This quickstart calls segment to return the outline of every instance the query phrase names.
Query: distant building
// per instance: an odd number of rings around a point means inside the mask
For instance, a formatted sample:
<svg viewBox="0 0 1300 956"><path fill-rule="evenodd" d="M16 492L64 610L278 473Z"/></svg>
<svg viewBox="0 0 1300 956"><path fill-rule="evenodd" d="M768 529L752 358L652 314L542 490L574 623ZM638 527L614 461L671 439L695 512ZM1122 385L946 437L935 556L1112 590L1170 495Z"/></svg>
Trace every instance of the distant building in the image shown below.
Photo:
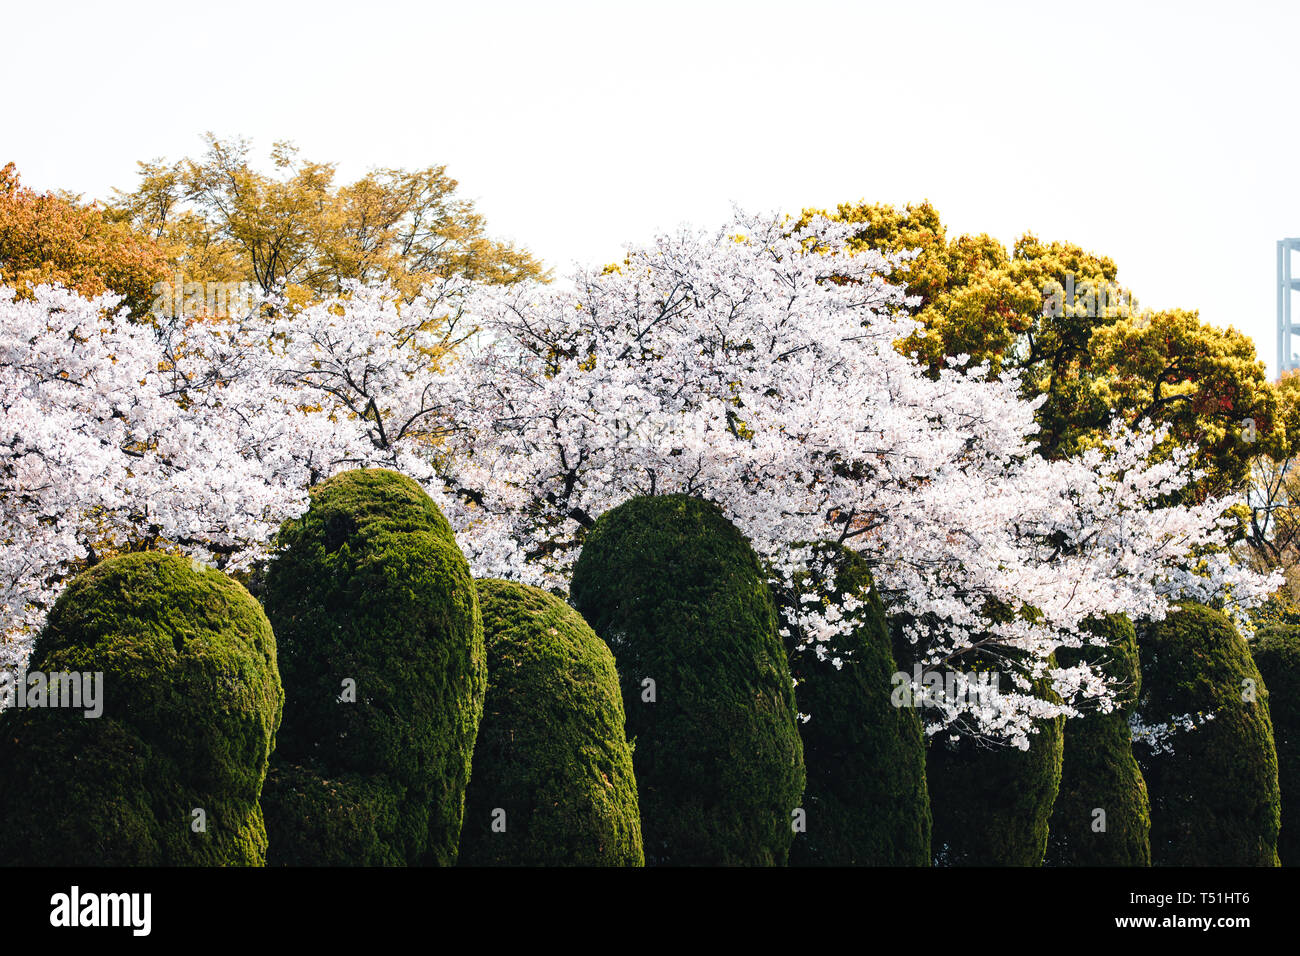
<svg viewBox="0 0 1300 956"><path fill-rule="evenodd" d="M1292 277L1292 252L1300 249L1300 238L1287 238L1277 241L1277 351L1279 376L1286 371L1300 368L1300 341L1293 341L1293 334L1300 333L1300 327L1292 323L1292 292L1300 288L1300 280Z"/></svg>

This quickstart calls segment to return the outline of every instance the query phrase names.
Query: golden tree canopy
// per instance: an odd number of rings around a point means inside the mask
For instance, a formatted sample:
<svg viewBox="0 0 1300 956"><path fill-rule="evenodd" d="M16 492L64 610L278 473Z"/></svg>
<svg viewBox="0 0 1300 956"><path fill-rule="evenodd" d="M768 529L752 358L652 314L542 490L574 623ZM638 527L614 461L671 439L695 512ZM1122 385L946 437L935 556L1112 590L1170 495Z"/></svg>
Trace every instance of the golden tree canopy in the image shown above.
<svg viewBox="0 0 1300 956"><path fill-rule="evenodd" d="M140 182L133 192L117 191L111 207L114 216L155 238L190 281L252 281L266 291L283 282L291 297L303 300L338 294L345 279L390 283L409 298L421 287L456 276L500 283L544 276L541 264L525 248L491 238L473 202L456 196L457 184L441 165L414 170L387 168L373 170L351 184L335 185L336 165L302 159L291 142L275 142L271 154L273 173L261 172L250 163L247 139L222 140L208 133L206 153L200 158L139 163Z"/></svg>

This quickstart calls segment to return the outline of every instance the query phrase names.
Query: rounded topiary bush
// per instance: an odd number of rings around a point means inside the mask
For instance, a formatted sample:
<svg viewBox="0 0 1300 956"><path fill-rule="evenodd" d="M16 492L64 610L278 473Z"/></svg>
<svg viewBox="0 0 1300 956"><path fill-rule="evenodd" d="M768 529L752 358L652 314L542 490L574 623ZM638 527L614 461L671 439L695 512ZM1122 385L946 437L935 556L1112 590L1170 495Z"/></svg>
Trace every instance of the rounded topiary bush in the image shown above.
<svg viewBox="0 0 1300 956"><path fill-rule="evenodd" d="M313 488L309 512L282 528L275 557L266 570L262 598L277 635L286 699L276 765L297 765L299 779L308 767L330 779L361 779L402 801L391 832L380 834L386 845L367 854L414 864L451 865L456 860L470 760L486 687L485 658L477 597L468 565L438 507L415 482L390 470L362 469L337 475ZM306 857L290 844L302 827L270 830L270 840L286 842L271 858L294 861ZM283 821L291 808L277 805L267 816ZM277 786L267 792L268 803L289 793Z"/></svg>
<svg viewBox="0 0 1300 956"><path fill-rule="evenodd" d="M478 586L488 663L488 687L485 708L475 747L460 848L461 865L640 865L644 864L636 784L624 723L624 709L613 655L576 611L559 598L533 587L499 580L480 580Z"/></svg>
<svg viewBox="0 0 1300 956"><path fill-rule="evenodd" d="M773 599L750 543L714 504L684 494L636 498L603 515L589 533L572 577L572 602L613 651L618 666L639 794L646 861L653 865L769 865L786 863L793 834L792 823L805 781L789 666L778 633Z"/></svg>
<svg viewBox="0 0 1300 956"><path fill-rule="evenodd" d="M1063 717L1035 720L1027 751L1008 744L991 743L943 731L931 737L927 755L927 778L933 818L932 844L936 866L1040 866L1046 853L1048 823L1060 784L1063 747ZM960 659L970 671L997 670L997 663L970 653ZM1035 694L1049 698L1051 693L1045 679L1035 683Z"/></svg>
<svg viewBox="0 0 1300 956"><path fill-rule="evenodd" d="M894 675L898 673L885 612L865 561L855 552L837 545L822 545L815 549L810 571L796 579L792 593L778 595L780 604L793 612L803 606L802 595L814 595L839 607L849 595L863 603L846 615L852 628L821 651L793 646L797 633L791 630L791 666L798 709L810 719L800 726L807 779L802 805L806 813L806 829L796 834L789 858L792 865L872 865L929 866L931 819L925 772L925 738L917 708L896 705L893 699Z"/></svg>
<svg viewBox="0 0 1300 956"><path fill-rule="evenodd" d="M404 866L406 862L399 849L419 840L420 833L402 833L403 829L418 825L418 815L408 813L402 788L383 777L372 778L357 774L333 775L319 769L292 764L275 755L272 759L262 794L267 831L271 836L266 859L269 866Z"/></svg>
<svg viewBox="0 0 1300 956"><path fill-rule="evenodd" d="M1257 631L1253 647L1253 658L1267 687L1275 689L1268 697L1278 763L1281 825L1278 842L1279 860L1283 866L1300 866L1300 740L1300 697L1293 688L1300 686L1300 625L1279 625Z"/></svg>
<svg viewBox="0 0 1300 956"><path fill-rule="evenodd" d="M1062 667L1074 667L1086 660L1102 663L1100 668L1117 691L1116 709L1106 713L1095 711L1066 721L1062 775L1058 794L1049 825L1048 864L1062 866L1150 866L1150 808L1146 785L1134 755L1128 718L1138 698L1141 684L1136 634L1130 620L1118 614L1085 622L1085 629L1105 639L1105 647L1059 648L1056 658Z"/></svg>
<svg viewBox="0 0 1300 956"><path fill-rule="evenodd" d="M1139 740L1134 747L1150 793L1152 865L1276 865L1279 822L1278 767L1266 691L1246 644L1230 620L1219 611L1189 602L1163 620L1144 627L1140 635L1142 686L1137 715L1147 729L1177 726L1186 718L1197 725L1192 730L1178 729L1164 741Z"/></svg>
<svg viewBox="0 0 1300 956"><path fill-rule="evenodd" d="M258 801L283 704L272 629L257 602L236 581L177 556L150 552L110 558L78 576L57 600L36 640L27 672L28 685L39 675L97 674L99 717L90 717L83 708L14 706L0 716L0 861L10 865L263 865L267 841Z"/></svg>

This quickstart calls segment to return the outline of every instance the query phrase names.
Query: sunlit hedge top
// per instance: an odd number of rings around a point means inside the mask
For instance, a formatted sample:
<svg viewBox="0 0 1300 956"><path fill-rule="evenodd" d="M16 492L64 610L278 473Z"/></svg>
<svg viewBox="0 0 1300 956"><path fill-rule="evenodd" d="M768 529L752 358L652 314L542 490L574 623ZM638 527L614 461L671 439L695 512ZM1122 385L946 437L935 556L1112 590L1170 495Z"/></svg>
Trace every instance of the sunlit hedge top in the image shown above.
<svg viewBox="0 0 1300 956"><path fill-rule="evenodd" d="M639 789L647 862L682 864L769 864L786 862L793 833L789 820L805 785L802 749L796 726L792 680L777 630L774 603L757 558L744 536L713 503L678 494L635 498L603 515L590 533L574 571L571 594L575 605L612 649L618 664ZM646 701L647 680L653 682L654 702Z"/></svg>
<svg viewBox="0 0 1300 956"><path fill-rule="evenodd" d="M282 529L277 556L268 569L264 601L278 637L286 703L280 750L285 759L326 767L336 773L381 774L402 787L427 795L432 814L430 850L445 863L454 860L472 747L482 709L486 677L482 630L475 589L468 565L438 507L413 480L391 471L365 468L336 475L312 490L310 511ZM354 687L355 703L345 700Z"/></svg>
<svg viewBox="0 0 1300 956"><path fill-rule="evenodd" d="M3 716L5 730L0 748L0 855L6 862L128 865L261 864L267 843L257 802L280 720L283 699L277 667L275 639L262 609L241 585L215 570L197 568L184 558L149 551L109 559L77 577L60 596L35 644L31 671L102 673L103 715L89 720L80 710L12 710ZM193 810L202 809L206 830L192 830Z"/></svg>

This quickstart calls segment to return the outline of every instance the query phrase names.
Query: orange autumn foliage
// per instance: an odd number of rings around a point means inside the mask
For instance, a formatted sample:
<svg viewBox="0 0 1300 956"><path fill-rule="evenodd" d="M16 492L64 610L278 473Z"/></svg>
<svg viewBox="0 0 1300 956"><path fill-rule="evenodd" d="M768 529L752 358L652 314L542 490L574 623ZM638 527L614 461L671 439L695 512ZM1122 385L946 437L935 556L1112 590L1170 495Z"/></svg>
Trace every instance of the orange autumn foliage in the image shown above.
<svg viewBox="0 0 1300 956"><path fill-rule="evenodd" d="M154 285L165 278L169 270L166 258L153 241L136 233L128 224L111 221L97 204L84 205L75 197L63 192L38 192L22 185L14 163L0 168L0 283L16 287L22 295L40 283L61 284L91 297L111 290L122 295L133 314L144 314L154 297Z"/></svg>

